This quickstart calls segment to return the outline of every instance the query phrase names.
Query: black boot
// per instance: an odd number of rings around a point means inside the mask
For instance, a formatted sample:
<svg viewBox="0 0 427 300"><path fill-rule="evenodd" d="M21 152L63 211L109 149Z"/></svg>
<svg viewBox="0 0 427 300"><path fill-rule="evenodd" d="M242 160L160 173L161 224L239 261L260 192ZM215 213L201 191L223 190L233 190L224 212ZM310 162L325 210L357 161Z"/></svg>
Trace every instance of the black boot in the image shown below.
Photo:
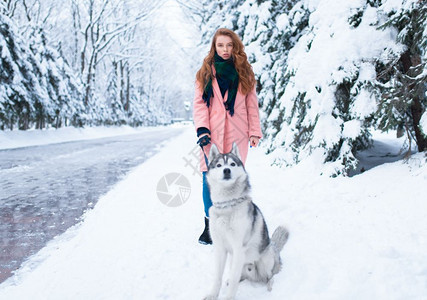
<svg viewBox="0 0 427 300"><path fill-rule="evenodd" d="M205 227L203 232L199 238L199 243L202 244L207 245L212 244L212 241L209 230L209 220L206 216L205 218Z"/></svg>

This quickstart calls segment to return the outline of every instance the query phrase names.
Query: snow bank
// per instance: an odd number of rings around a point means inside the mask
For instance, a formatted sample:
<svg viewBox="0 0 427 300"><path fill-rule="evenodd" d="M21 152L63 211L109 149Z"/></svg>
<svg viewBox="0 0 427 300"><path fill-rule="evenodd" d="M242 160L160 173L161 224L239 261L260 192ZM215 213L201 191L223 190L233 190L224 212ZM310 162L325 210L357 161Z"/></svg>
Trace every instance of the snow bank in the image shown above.
<svg viewBox="0 0 427 300"><path fill-rule="evenodd" d="M247 167L253 188L253 197L264 214L271 233L278 225L286 225L290 231L290 238L282 253L284 268L277 276L271 294L263 287L242 282L236 300L269 299L424 299L427 294L427 206L423 195L427 194L427 170L424 154L416 154L406 163L398 162L382 165L351 178L331 178L319 176L304 162L290 169L270 168L262 149L251 148L249 153ZM212 247L196 244L203 227L203 212L201 198L201 177L190 166L199 159L193 153L197 151L193 129L189 129L168 144L162 151L134 170L110 192L101 198L93 210L88 212L82 223L50 242L47 247L34 256L10 279L0 286L0 299L201 299L206 293L213 275ZM156 186L161 177L171 172L177 172L188 178L191 184L190 199L180 207L172 208L162 205L156 194Z"/></svg>
<svg viewBox="0 0 427 300"><path fill-rule="evenodd" d="M81 128L69 127L56 129L54 128L39 130L31 130L23 131L19 130L11 131L0 131L0 149L7 149L42 145L49 144L67 142L78 140L85 140L131 134L135 134L153 130L157 127L138 127L138 128L127 126L122 126L120 127L91 127Z"/></svg>

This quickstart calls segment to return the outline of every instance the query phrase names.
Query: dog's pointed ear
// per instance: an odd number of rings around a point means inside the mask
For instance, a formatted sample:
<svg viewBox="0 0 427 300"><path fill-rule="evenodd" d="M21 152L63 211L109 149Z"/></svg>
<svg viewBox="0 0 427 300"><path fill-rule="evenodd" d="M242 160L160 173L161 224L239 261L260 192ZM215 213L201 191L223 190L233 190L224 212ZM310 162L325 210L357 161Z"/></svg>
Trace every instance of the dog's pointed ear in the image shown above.
<svg viewBox="0 0 427 300"><path fill-rule="evenodd" d="M241 159L238 147L236 143L237 142L233 142L231 153L235 155L240 159Z"/></svg>
<svg viewBox="0 0 427 300"><path fill-rule="evenodd" d="M213 161L214 157L218 155L219 153L219 151L216 145L214 144L213 143L210 149L209 156L209 160L212 161Z"/></svg>

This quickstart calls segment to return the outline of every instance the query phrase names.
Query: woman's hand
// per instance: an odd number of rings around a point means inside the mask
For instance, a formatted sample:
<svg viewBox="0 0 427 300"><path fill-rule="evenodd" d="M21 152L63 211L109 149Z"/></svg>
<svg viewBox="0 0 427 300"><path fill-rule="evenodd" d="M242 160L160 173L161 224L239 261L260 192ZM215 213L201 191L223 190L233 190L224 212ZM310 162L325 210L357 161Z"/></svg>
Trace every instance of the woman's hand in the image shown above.
<svg viewBox="0 0 427 300"><path fill-rule="evenodd" d="M250 146L253 147L257 147L257 146L259 143L259 137L255 136L251 136L250 139Z"/></svg>
<svg viewBox="0 0 427 300"><path fill-rule="evenodd" d="M210 144L211 140L210 135L207 133L200 135L200 136L198 140L197 144L199 144L199 146L203 147L209 144Z"/></svg>

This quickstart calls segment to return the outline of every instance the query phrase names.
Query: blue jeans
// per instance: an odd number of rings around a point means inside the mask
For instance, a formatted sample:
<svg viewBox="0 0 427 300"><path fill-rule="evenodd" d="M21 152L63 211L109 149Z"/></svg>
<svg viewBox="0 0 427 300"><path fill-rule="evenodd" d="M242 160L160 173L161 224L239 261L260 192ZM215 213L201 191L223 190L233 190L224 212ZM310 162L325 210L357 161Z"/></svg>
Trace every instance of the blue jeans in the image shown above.
<svg viewBox="0 0 427 300"><path fill-rule="evenodd" d="M203 190L202 188L203 194L203 200L205 213L206 217L209 217L209 209L212 205L212 201L211 200L209 186L208 186L206 178L206 173L208 172L202 172L203 176Z"/></svg>

